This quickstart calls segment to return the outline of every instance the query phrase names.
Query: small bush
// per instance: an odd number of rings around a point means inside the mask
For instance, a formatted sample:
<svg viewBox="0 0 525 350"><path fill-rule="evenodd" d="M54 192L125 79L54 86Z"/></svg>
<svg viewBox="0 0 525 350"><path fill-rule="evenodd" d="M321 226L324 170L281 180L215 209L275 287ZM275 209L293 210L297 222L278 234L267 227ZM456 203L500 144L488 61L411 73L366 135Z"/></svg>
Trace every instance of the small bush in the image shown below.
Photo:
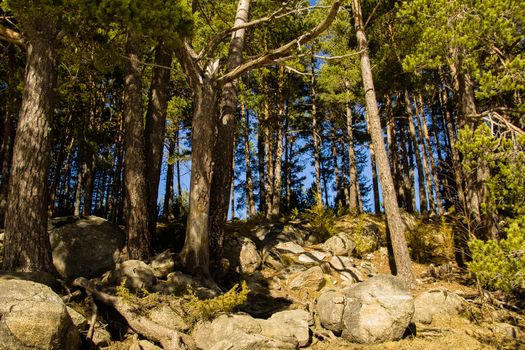
<svg viewBox="0 0 525 350"><path fill-rule="evenodd" d="M322 203L318 203L310 208L306 210L305 216L308 220L311 226L311 230L319 235L319 236L323 241L334 235L336 232L335 224L336 222L336 217L334 211L330 208L325 208Z"/></svg>
<svg viewBox="0 0 525 350"><path fill-rule="evenodd" d="M427 223L417 222L412 229L408 230L406 234L407 241L412 259L418 262L427 262L434 261L440 263L446 261L450 261L454 259L454 239L452 227L443 220L439 223Z"/></svg>
<svg viewBox="0 0 525 350"><path fill-rule="evenodd" d="M367 222L367 214L359 214L354 220L351 237L355 244L355 248L354 252L359 258L378 249L381 243L381 232L377 231L374 225Z"/></svg>
<svg viewBox="0 0 525 350"><path fill-rule="evenodd" d="M237 284L227 292L212 299L202 300L197 297L194 293L190 291L190 300L182 305L189 321L192 323L202 319L208 320L222 313L226 313L230 312L235 308L245 303L247 300L248 295L250 291L245 281L243 281L240 286Z"/></svg>
<svg viewBox="0 0 525 350"><path fill-rule="evenodd" d="M513 221L506 230L507 238L499 240L492 240L484 241L477 239L470 240L468 244L472 254L472 260L468 265L469 270L473 273L481 286L491 289L498 289L506 292L510 292L515 288L519 288L525 286L525 215L518 220Z"/></svg>

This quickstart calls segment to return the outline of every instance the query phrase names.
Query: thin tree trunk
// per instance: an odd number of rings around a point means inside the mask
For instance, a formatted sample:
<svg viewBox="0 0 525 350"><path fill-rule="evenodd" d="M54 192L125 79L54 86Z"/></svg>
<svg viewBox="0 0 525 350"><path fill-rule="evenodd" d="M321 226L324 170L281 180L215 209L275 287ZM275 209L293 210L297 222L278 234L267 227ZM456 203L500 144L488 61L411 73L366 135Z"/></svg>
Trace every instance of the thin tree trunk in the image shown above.
<svg viewBox="0 0 525 350"><path fill-rule="evenodd" d="M244 121L243 126L244 150L245 168L246 166L245 177L245 182L246 206L247 210L246 215L247 218L254 217L256 213L253 190L252 174L251 167L251 156L249 135L250 133L250 122L249 115L246 111L243 100L241 98L241 115Z"/></svg>
<svg viewBox="0 0 525 350"><path fill-rule="evenodd" d="M153 241L156 241L157 211L157 201L164 145L164 140L168 100L168 93L170 77L170 69L172 61L172 52L162 39L159 39L156 48L155 57L155 61L149 94L148 110L146 114L145 135L145 152L148 165L146 168L146 182L148 213L148 229Z"/></svg>
<svg viewBox="0 0 525 350"><path fill-rule="evenodd" d="M262 113L258 113L258 132L257 136L258 160L259 186L259 211L264 214L266 213L266 208L265 173L265 169L266 159L264 135L265 135L265 128L266 128L263 115Z"/></svg>
<svg viewBox="0 0 525 350"><path fill-rule="evenodd" d="M168 149L167 172L166 177L163 210L163 214L164 220L168 221L173 219L172 207L173 191L174 170L175 158L175 140L169 138L168 143Z"/></svg>
<svg viewBox="0 0 525 350"><path fill-rule="evenodd" d="M281 174L282 166L283 144L283 137L282 130L283 126L284 110L285 109L284 104L283 97L281 92L279 92L278 97L278 109L276 127L275 159L274 174L273 179L274 177L273 195L271 215L272 218L278 218L280 215L281 200L282 178L282 172ZM284 76L284 73L280 74Z"/></svg>
<svg viewBox="0 0 525 350"><path fill-rule="evenodd" d="M376 214L380 214L381 212L380 200L379 191L379 184L378 180L376 160L374 148L373 144L371 144L369 149L370 153L371 168L372 176L373 191L374 205L374 213Z"/></svg>
<svg viewBox="0 0 525 350"><path fill-rule="evenodd" d="M317 205L323 205L322 197L321 176L321 146L320 129L318 123L317 109L316 84L315 59L312 55L311 62L311 71L312 75L311 82L311 94L312 108L311 112L312 116L312 128L313 138L314 164L316 184L316 201Z"/></svg>
<svg viewBox="0 0 525 350"><path fill-rule="evenodd" d="M3 270L31 272L36 271L55 272L51 257L51 250L47 226L47 180L51 150L50 130L53 116L54 104L54 93L57 75L56 51L57 43L56 36L57 32L54 25L41 18L35 23L30 23L26 28L28 41L25 84L13 152L12 167L9 185L5 232Z"/></svg>
<svg viewBox="0 0 525 350"><path fill-rule="evenodd" d="M270 108L268 100L269 97L267 97L263 103L263 110L265 130L264 135L264 148L266 157L265 170L265 192L266 196L265 211L265 217L269 220L271 217L273 199L274 181L274 155L275 157L274 149L273 130L272 123L270 115Z"/></svg>
<svg viewBox="0 0 525 350"><path fill-rule="evenodd" d="M348 99L345 104L346 110L347 133L348 137L348 147L349 169L349 179L350 183L349 190L349 207L350 213L358 213L360 209L357 198L359 189L358 189L357 166L355 151L353 131L353 117L351 107ZM345 86L348 88L349 84L348 82L345 82Z"/></svg>
<svg viewBox="0 0 525 350"><path fill-rule="evenodd" d="M331 132L332 152L332 157L334 165L334 175L336 195L335 202L334 204L336 208L340 205L343 200L344 200L342 191L339 165L338 159L337 142L335 130L335 126L333 123Z"/></svg>
<svg viewBox="0 0 525 350"><path fill-rule="evenodd" d="M128 253L131 259L145 260L149 257L151 248L150 235L148 229L148 220L146 192L146 185L144 177L145 172L143 108L142 103L141 74L136 40L133 33L129 33L126 45L126 53L127 59L124 82L124 146L125 158L124 173L126 216L127 243Z"/></svg>
<svg viewBox="0 0 525 350"><path fill-rule="evenodd" d="M415 156L418 175L418 182L420 205L420 212L424 214L428 212L428 203L425 185L425 171L420 150L418 143L417 135L413 119L413 114L409 97L407 89L404 93L405 101L405 106L407 114L407 118L409 134L411 143L412 143Z"/></svg>
<svg viewBox="0 0 525 350"><path fill-rule="evenodd" d="M415 285L415 280L412 271L410 258L404 234L405 229L398 206L392 177L388 163L381 127L380 119L375 92L370 62L368 54L368 44L365 33L360 4L360 0L352 0L352 6L355 19L356 34L361 58L361 70L367 108L368 122L368 128L372 139L373 145L376 155L381 183L383 198L394 258L397 273L406 284L411 287Z"/></svg>

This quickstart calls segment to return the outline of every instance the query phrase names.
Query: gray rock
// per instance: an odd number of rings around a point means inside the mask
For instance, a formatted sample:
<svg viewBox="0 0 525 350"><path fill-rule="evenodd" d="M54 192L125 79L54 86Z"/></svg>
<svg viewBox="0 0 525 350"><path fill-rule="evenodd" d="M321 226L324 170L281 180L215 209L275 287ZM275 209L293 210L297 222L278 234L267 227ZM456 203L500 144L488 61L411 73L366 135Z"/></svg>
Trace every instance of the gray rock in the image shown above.
<svg viewBox="0 0 525 350"><path fill-rule="evenodd" d="M291 276L289 286L292 289L300 289L304 288L313 290L318 291L323 287L326 281L322 269L318 265L307 270Z"/></svg>
<svg viewBox="0 0 525 350"><path fill-rule="evenodd" d="M262 260L253 241L246 237L238 236L232 236L227 238L224 244L223 254L229 261L231 267L236 269L237 272L249 275L254 273L262 264Z"/></svg>
<svg viewBox="0 0 525 350"><path fill-rule="evenodd" d="M53 228L49 231L54 265L61 276L67 279L73 279L77 277L83 277L90 278L97 277L106 271L114 269L119 257L121 251L125 244L125 233L117 226L102 218L92 216L86 218L72 221L58 227Z"/></svg>
<svg viewBox="0 0 525 350"><path fill-rule="evenodd" d="M414 313L414 302L410 293L396 277L383 275L378 275L366 281L344 290L346 304L344 309L343 318L344 328L341 336L353 342L370 344L396 340L402 337L411 320Z"/></svg>
<svg viewBox="0 0 525 350"><path fill-rule="evenodd" d="M67 311L74 325L80 330L86 330L88 325L88 322L86 318L81 314L72 308L68 306L67 307Z"/></svg>
<svg viewBox="0 0 525 350"><path fill-rule="evenodd" d="M306 346L309 342L310 338L309 329L309 325L311 322L311 318L309 313L303 310L287 310L275 313L268 320L261 322L262 327L261 334L267 337L285 342L293 343L297 342L300 347Z"/></svg>
<svg viewBox="0 0 525 350"><path fill-rule="evenodd" d="M331 290L327 290L320 295L317 301L316 308L317 313L319 316L322 326L338 334L342 332L344 326L343 323L343 316L346 299L345 295L341 291Z"/></svg>
<svg viewBox="0 0 525 350"><path fill-rule="evenodd" d="M91 340L96 347L98 348L107 347L112 342L112 338L110 333L104 328L99 324L97 322L97 324L94 330L93 336Z"/></svg>
<svg viewBox="0 0 525 350"><path fill-rule="evenodd" d="M360 271L355 267L352 259L345 256L335 256L330 259L329 265L332 271L340 276L340 278L344 281L360 282L364 280L364 279Z"/></svg>
<svg viewBox="0 0 525 350"><path fill-rule="evenodd" d="M189 326L184 319L178 310L182 310L181 306L177 310L167 305L161 305L156 307L149 311L149 318L153 321L166 327L177 331L184 332L188 330Z"/></svg>
<svg viewBox="0 0 525 350"><path fill-rule="evenodd" d="M512 341L518 338L519 332L519 328L508 323L496 322L492 327L492 329L493 333L502 338L508 341Z"/></svg>
<svg viewBox="0 0 525 350"><path fill-rule="evenodd" d="M61 285L53 274L46 272L0 272L0 279L7 280L21 280L30 281L48 286L55 291L60 291Z"/></svg>
<svg viewBox="0 0 525 350"><path fill-rule="evenodd" d="M222 315L210 322L203 323L197 325L193 333L196 344L199 349L206 350L250 350L259 349L263 350L278 349L297 349L297 341L292 343L274 339L265 336L261 334L263 328L261 324L264 320L255 319L248 315Z"/></svg>
<svg viewBox="0 0 525 350"><path fill-rule="evenodd" d="M310 342L309 325L311 322L309 313L303 310L287 310L275 314L267 320L261 319L255 319L248 315L222 315L211 322L198 324L193 334L198 348L205 350L227 350L282 349L296 349L300 346L305 346Z"/></svg>
<svg viewBox="0 0 525 350"><path fill-rule="evenodd" d="M318 264L322 261L328 256L326 253L318 251L309 251L307 252L302 254L298 257L298 261L301 263L306 264Z"/></svg>
<svg viewBox="0 0 525 350"><path fill-rule="evenodd" d="M28 350L32 349L53 350L75 350L80 346L80 338L78 330L73 323L61 298L48 287L34 282L18 280L0 280L0 350Z"/></svg>
<svg viewBox="0 0 525 350"><path fill-rule="evenodd" d="M278 250L287 253L300 254L305 252L304 248L298 244L293 242L279 242L274 248Z"/></svg>
<svg viewBox="0 0 525 350"><path fill-rule="evenodd" d="M109 283L116 285L120 285L124 279L126 280L125 284L127 288L134 292L143 289L150 290L156 282L156 278L152 269L145 262L138 260L128 260L118 265L116 269L109 274Z"/></svg>
<svg viewBox="0 0 525 350"><path fill-rule="evenodd" d="M156 278L166 278L168 274L174 271L175 261L174 263L173 257L174 253L169 250L167 250L161 253L160 253L153 258L149 264Z"/></svg>
<svg viewBox="0 0 525 350"><path fill-rule="evenodd" d="M323 243L322 248L325 251L337 256L350 256L355 248L355 244L352 239L345 234L342 233L331 237Z"/></svg>
<svg viewBox="0 0 525 350"><path fill-rule="evenodd" d="M427 324L431 323L434 315L437 314L452 315L456 315L464 309L465 301L455 293L442 289L437 289L433 290L427 291L416 297L414 302L415 306L415 310L412 322L417 322Z"/></svg>

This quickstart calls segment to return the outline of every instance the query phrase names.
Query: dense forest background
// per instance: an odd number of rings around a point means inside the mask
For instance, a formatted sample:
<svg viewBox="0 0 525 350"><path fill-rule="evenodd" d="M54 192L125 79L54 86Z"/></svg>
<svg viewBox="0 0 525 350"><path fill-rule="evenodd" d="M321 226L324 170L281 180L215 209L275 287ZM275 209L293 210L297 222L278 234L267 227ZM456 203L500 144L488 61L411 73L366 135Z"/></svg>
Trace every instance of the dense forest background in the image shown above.
<svg viewBox="0 0 525 350"><path fill-rule="evenodd" d="M525 8L520 1L506 0L319 1L314 4L307 1L165 1L3 0L0 15L0 211L6 232L3 270L52 270L47 233L47 217L94 214L125 225L128 233L128 253L131 258L146 259L160 243L156 234L157 220L187 222L182 261L189 271L209 276L209 264L220 258L227 216L273 220L317 206L340 214L367 211L386 214L397 272L411 281L400 210L453 224L458 263L471 259L471 249L483 252L498 249L483 242L506 242L514 249L523 245L525 233L525 116ZM182 190L181 179L191 166L189 193Z"/></svg>

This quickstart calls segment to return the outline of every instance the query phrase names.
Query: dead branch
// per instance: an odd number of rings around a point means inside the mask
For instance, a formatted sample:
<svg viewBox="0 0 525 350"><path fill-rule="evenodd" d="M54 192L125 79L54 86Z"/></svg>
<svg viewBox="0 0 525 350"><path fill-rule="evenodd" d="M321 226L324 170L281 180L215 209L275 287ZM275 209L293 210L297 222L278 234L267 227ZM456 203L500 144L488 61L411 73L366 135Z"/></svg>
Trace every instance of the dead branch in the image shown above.
<svg viewBox="0 0 525 350"><path fill-rule="evenodd" d="M23 37L20 33L13 30L2 25L0 25L0 40L2 40L18 45L22 47L25 47L25 41Z"/></svg>
<svg viewBox="0 0 525 350"><path fill-rule="evenodd" d="M128 302L123 299L97 290L94 283L85 278L81 277L73 280L73 285L84 289L100 302L104 304L112 307L122 315L126 320L131 329L148 339L161 344L164 349L169 350L195 350L196 346L192 338L187 335L165 327L136 312L139 307Z"/></svg>

